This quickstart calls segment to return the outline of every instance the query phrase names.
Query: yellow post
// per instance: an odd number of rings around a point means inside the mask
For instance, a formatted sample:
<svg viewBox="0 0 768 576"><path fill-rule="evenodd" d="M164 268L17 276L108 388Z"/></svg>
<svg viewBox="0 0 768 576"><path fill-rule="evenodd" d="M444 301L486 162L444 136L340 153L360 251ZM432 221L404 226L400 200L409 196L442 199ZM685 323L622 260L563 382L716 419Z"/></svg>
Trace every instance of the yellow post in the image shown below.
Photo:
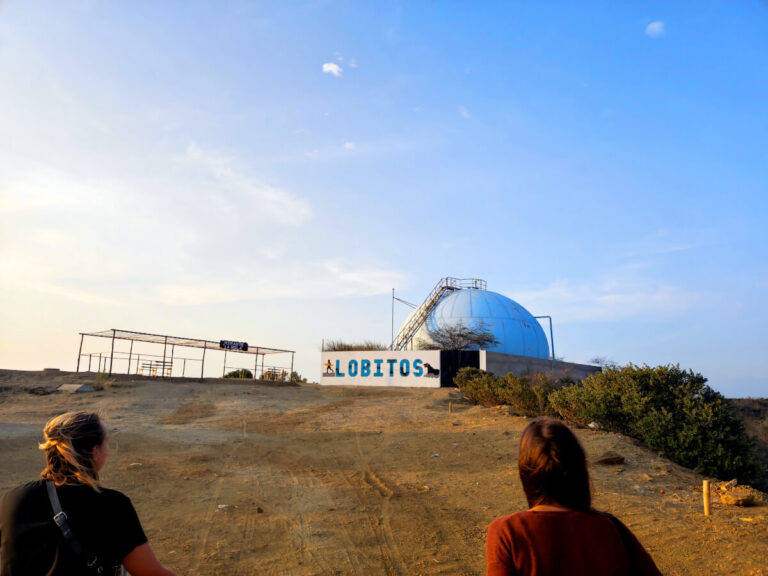
<svg viewBox="0 0 768 576"><path fill-rule="evenodd" d="M710 516L710 484L709 480L703 480L703 494L704 516Z"/></svg>
<svg viewBox="0 0 768 576"><path fill-rule="evenodd" d="M452 400L449 400L449 413L452 413Z"/></svg>

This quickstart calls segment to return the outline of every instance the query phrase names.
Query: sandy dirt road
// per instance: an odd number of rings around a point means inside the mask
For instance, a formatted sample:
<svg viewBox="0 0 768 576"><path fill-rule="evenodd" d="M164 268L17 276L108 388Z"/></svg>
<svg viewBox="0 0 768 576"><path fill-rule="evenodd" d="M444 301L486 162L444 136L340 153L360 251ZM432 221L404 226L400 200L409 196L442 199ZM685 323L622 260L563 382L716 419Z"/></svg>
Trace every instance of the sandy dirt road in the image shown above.
<svg viewBox="0 0 768 576"><path fill-rule="evenodd" d="M270 386L218 380L202 382L118 379L107 390L86 394L32 394L54 390L62 382L93 382L93 375L55 375L0 371L0 493L37 476L44 460L36 447L44 422L53 415L72 409L99 410L111 431L111 453L103 474L104 484L130 495L159 558L180 574L193 575L463 575L483 575L485 529L495 517L526 508L515 467L518 440L528 420L510 415L506 409L470 406L454 399L452 412L447 408L455 390L333 388L314 386ZM590 430L576 431L591 458L612 449L628 459L621 467L591 467L596 507L616 514L638 535L665 574L768 575L768 507L732 508L714 502L711 518L701 515L701 476L676 465L618 435Z"/></svg>

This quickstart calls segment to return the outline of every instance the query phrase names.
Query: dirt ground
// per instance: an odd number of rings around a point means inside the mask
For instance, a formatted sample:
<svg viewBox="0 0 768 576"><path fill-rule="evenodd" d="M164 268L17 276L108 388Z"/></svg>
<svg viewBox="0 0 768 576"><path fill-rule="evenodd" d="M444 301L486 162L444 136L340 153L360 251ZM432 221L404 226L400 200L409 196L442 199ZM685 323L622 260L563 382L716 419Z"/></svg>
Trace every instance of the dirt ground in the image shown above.
<svg viewBox="0 0 768 576"><path fill-rule="evenodd" d="M104 484L130 495L158 557L168 566L183 575L372 575L483 575L485 528L495 517L527 508L515 467L519 437L528 419L510 416L506 409L477 407L462 403L454 389L391 389L303 386L273 386L218 380L189 382L118 378L104 390L87 394L51 393L60 383L93 383L94 375L0 371L0 493L36 477L44 462L36 446L47 418L71 409L99 410L111 431L111 452L102 476ZM768 505L737 509L714 502L712 517L702 516L702 476L672 463L618 435L585 429L576 431L591 459L611 449L626 457L624 465L591 467L596 507L616 514L638 536L666 575L768 575Z"/></svg>

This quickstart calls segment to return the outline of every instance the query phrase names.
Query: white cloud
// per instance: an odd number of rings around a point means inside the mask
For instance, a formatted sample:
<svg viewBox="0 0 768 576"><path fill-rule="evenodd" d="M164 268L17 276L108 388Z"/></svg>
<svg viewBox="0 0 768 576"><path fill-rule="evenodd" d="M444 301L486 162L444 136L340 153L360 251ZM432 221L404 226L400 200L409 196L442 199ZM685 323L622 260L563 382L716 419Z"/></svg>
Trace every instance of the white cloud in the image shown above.
<svg viewBox="0 0 768 576"><path fill-rule="evenodd" d="M349 66L352 68L357 68L358 66L357 60L354 58L350 58L349 61Z"/></svg>
<svg viewBox="0 0 768 576"><path fill-rule="evenodd" d="M657 38L663 36L665 33L665 27L664 22L660 21L654 21L647 26L645 30L645 35L652 38Z"/></svg>
<svg viewBox="0 0 768 576"><path fill-rule="evenodd" d="M242 270L228 281L207 282L198 278L185 283L184 279L159 285L147 299L169 305L196 305L265 298L289 299L320 298L345 298L378 295L388 293L392 286L402 285L405 280L405 275L397 271L379 267L360 266L342 259L298 263L286 260L262 263L257 272Z"/></svg>
<svg viewBox="0 0 768 576"><path fill-rule="evenodd" d="M462 105L457 108L461 117L465 119L469 119L471 117L470 113L466 107Z"/></svg>
<svg viewBox="0 0 768 576"><path fill-rule="evenodd" d="M538 315L552 315L555 322L605 322L623 320L631 318L662 321L681 314L700 304L703 299L703 295L661 282L621 279L607 279L600 282L574 285L566 281L556 282L537 290L523 291L506 294L511 298L526 307L532 313Z"/></svg>
<svg viewBox="0 0 768 576"><path fill-rule="evenodd" d="M140 156L147 175L137 179L123 172L119 163L112 166L116 176L96 176L77 169L54 169L46 162L0 160L0 221L5 222L0 232L0 276L7 285L50 296L54 299L105 305L140 301L163 285L179 281L194 286L200 281L201 270L207 276L226 278L226 283L236 287L240 266L260 268L264 262L278 262L265 271L279 279L283 248L294 262L313 257L290 239L297 227L307 224L313 216L307 200L280 188L263 183L244 173L233 159L191 143L181 156L160 158Z"/></svg>
<svg viewBox="0 0 768 576"><path fill-rule="evenodd" d="M354 150L356 147L355 143L350 141L348 141L344 143L343 147L347 150Z"/></svg>
<svg viewBox="0 0 768 576"><path fill-rule="evenodd" d="M337 64L333 62L327 62L322 65L322 69L323 73L331 74L336 77L340 77L342 75L343 69Z"/></svg>
<svg viewBox="0 0 768 576"><path fill-rule="evenodd" d="M207 184L203 184L210 198L214 198L219 202L221 207L229 211L241 211L252 204L254 210L273 221L285 225L300 225L311 218L311 210L309 204L304 200L289 192L263 184L240 173L233 168L231 159L210 151L204 151L193 142L188 145L186 152L186 160L197 165L211 177Z"/></svg>
<svg viewBox="0 0 768 576"><path fill-rule="evenodd" d="M690 245L667 245L665 246L660 246L653 248L649 248L642 250L627 252L626 257L641 257L658 255L662 255L685 251L692 249L694 247Z"/></svg>

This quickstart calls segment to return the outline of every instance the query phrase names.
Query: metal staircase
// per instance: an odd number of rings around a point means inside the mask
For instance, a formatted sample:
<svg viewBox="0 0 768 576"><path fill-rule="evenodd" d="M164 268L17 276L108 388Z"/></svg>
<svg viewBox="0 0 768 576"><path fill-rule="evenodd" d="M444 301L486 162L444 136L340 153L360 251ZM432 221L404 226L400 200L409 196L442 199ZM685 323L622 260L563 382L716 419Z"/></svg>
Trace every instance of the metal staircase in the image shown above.
<svg viewBox="0 0 768 576"><path fill-rule="evenodd" d="M411 315L407 321L402 327L396 336L391 346L391 350L403 350L409 344L416 333L426 320L431 312L444 296L449 292L462 289L478 289L485 290L487 285L486 281L479 279L461 279L449 277L445 277L440 280L422 303Z"/></svg>

